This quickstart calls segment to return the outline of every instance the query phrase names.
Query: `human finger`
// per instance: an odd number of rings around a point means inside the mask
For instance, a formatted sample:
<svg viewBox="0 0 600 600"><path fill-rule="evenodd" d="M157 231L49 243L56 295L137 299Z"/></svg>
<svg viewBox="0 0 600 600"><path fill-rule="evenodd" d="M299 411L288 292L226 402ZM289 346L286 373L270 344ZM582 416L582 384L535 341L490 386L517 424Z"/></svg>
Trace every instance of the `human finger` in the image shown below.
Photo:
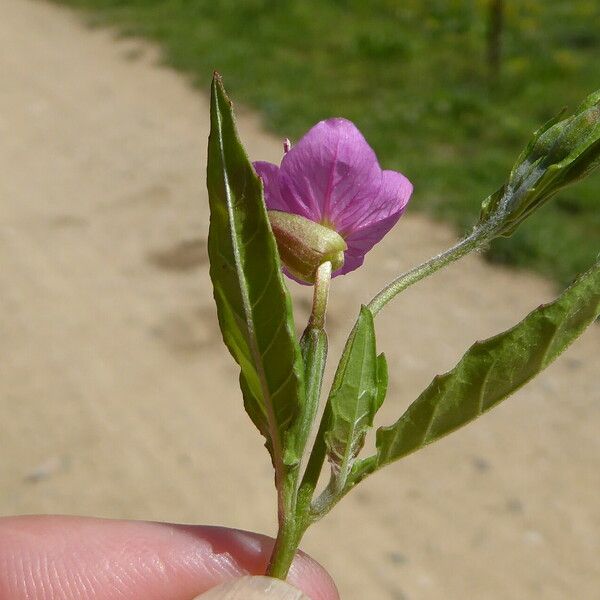
<svg viewBox="0 0 600 600"><path fill-rule="evenodd" d="M257 534L219 527L178 525L159 523L56 516L0 517L0 597L15 600L71 600L75 598L90 600L188 600L224 582L241 576L264 574L273 545L273 539ZM288 580L313 600L338 600L338 595L330 576L313 560L304 553L298 553L290 570Z"/></svg>

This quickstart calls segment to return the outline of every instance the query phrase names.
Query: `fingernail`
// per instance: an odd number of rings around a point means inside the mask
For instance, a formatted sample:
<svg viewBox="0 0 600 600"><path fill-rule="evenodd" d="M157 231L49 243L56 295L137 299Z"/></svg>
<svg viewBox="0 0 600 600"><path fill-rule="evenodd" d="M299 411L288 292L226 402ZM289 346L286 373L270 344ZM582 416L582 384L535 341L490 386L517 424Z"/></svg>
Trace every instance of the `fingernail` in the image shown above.
<svg viewBox="0 0 600 600"><path fill-rule="evenodd" d="M194 600L309 600L311 600L299 590L280 580L261 576L246 576L229 581L220 585L196 597Z"/></svg>

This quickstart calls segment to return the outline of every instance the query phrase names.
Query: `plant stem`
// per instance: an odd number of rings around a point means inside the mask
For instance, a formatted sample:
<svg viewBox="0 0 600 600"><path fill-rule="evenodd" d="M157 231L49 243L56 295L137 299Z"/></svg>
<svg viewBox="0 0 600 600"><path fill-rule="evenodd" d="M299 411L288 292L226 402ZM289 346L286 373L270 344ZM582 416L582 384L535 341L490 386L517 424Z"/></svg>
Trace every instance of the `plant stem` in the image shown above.
<svg viewBox="0 0 600 600"><path fill-rule="evenodd" d="M303 456L306 444L317 413L320 399L322 381L328 350L328 339L324 328L332 266L330 262L326 262L319 267L314 287L312 311L306 328L300 340L300 344L304 366L304 373L306 396L306 402L301 411L298 422L297 438L298 444L298 455Z"/></svg>
<svg viewBox="0 0 600 600"><path fill-rule="evenodd" d="M307 328L323 329L324 327L331 277L332 269L332 263L328 261L319 266L317 272L314 286L312 311Z"/></svg>
<svg viewBox="0 0 600 600"><path fill-rule="evenodd" d="M450 263L464 256L489 241L493 237L494 229L482 226L477 228L468 236L450 248L398 277L375 296L367 306L374 316L391 300L398 294L413 284L430 275Z"/></svg>
<svg viewBox="0 0 600 600"><path fill-rule="evenodd" d="M468 236L450 248L400 276L392 282L375 296L367 306L374 316L398 294L413 284L432 274L444 266L462 257L491 240L495 236L496 228L496 223L492 222L478 227ZM311 499L324 461L325 451L324 434L328 427L328 421L330 417L330 406L326 405L319 430L299 492L299 503L303 504L307 498ZM330 511L332 507L358 483L359 479L350 477L342 489L335 489L331 480L327 487L311 505L307 514L307 520L311 523L321 518Z"/></svg>
<svg viewBox="0 0 600 600"><path fill-rule="evenodd" d="M296 518L292 518L283 527L279 529L275 544L267 571L268 576L285 580L298 549L302 537L306 529L302 522Z"/></svg>
<svg viewBox="0 0 600 600"><path fill-rule="evenodd" d="M328 429L331 416L331 406L327 402L320 424L303 478L298 493L298 504L301 509L308 517L311 523L315 520L311 515L311 503L322 469L326 454L326 450L325 435Z"/></svg>
<svg viewBox="0 0 600 600"><path fill-rule="evenodd" d="M324 328L332 268L331 262L326 262L319 267L315 281L312 310L307 327L300 342L305 373L306 400L299 416L296 432L298 456L303 457L310 432L318 410L323 376L327 353L327 336ZM290 469L279 490L280 504L278 533L267 572L269 576L285 579L304 533L311 522L308 518L312 493L307 499L306 494L299 494L299 465Z"/></svg>
<svg viewBox="0 0 600 600"><path fill-rule="evenodd" d="M302 527L295 510L296 498L297 474L286 480L285 486L283 492L285 509L285 514L280 516L278 533L267 570L267 575L273 577L285 580L288 572L298 548L304 530Z"/></svg>
<svg viewBox="0 0 600 600"><path fill-rule="evenodd" d="M280 491L281 504L278 533L267 572L270 576L285 579L304 533L309 525L327 513L358 481L350 480L342 490L334 490L330 484L313 504L312 499L322 468L326 453L324 437L330 417L330 407L326 406L312 451L300 485L298 485L299 468L295 467L285 478ZM327 338L324 328L332 267L329 261L318 268L314 289L312 310L307 327L301 339L301 347L305 367L306 401L297 429L299 454L303 457L306 444L318 407L324 368L327 354ZM400 276L375 296L367 306L374 316L391 300L403 290L484 244L494 237L494 226L479 226L470 235L440 254Z"/></svg>

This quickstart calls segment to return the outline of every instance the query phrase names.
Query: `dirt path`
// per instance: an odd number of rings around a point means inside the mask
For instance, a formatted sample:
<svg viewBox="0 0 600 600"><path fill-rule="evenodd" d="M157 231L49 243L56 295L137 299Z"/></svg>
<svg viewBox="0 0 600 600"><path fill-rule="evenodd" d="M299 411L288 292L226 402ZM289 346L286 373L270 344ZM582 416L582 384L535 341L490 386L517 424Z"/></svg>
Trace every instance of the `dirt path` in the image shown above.
<svg viewBox="0 0 600 600"><path fill-rule="evenodd" d="M108 31L88 31L72 13L40 2L3 0L0 23L0 513L51 512L222 524L273 533L275 508L269 461L240 404L236 370L220 342L207 273L205 242L208 218L204 176L208 100L190 89L181 77L155 65L155 53L139 43L116 41ZM597 375L600 333L596 327L533 384L478 423L374 477L355 492L306 538L305 547L331 570L345 599L498 600L592 598L599 592L600 518L600 408ZM554 292L549 284L534 277L491 267L474 257L410 291L378 319L380 344L392 365L391 394L381 422L390 422L437 371L449 369L471 341L508 326ZM337 355L359 300L367 300L388 277L450 244L453 232L418 216L407 216L386 243L370 256L364 270L334 283L331 325L332 355ZM243 114L240 123L251 157L277 161L280 142L262 132L255 117ZM306 314L306 291L293 284L299 319Z"/></svg>

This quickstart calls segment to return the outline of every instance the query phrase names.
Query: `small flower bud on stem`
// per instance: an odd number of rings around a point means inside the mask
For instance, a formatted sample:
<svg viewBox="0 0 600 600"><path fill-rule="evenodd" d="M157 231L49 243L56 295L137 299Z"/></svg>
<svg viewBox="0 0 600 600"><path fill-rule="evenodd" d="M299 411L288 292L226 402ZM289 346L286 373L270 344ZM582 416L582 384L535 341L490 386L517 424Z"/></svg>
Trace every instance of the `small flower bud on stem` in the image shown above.
<svg viewBox="0 0 600 600"><path fill-rule="evenodd" d="M297 279L305 283L314 284L318 269L323 263L330 262L332 271L340 269L344 263L344 252L347 248L346 242L336 231L299 215L277 211L267 211L281 260L289 272Z"/></svg>

